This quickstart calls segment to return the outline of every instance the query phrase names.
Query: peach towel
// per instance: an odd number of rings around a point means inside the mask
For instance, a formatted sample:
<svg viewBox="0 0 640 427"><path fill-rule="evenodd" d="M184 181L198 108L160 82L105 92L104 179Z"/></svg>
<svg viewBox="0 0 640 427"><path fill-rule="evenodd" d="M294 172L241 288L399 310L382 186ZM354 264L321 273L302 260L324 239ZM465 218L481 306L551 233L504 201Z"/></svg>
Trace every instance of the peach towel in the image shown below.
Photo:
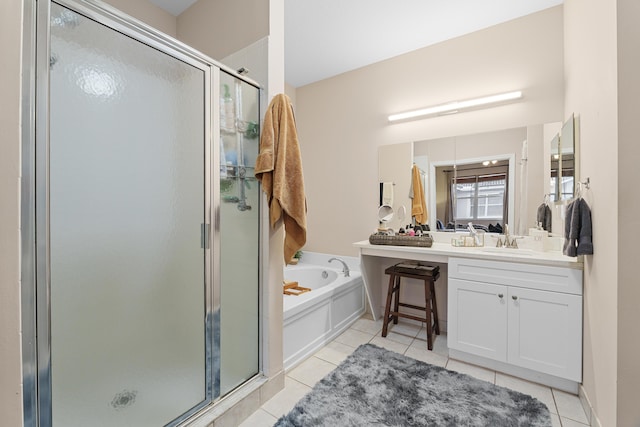
<svg viewBox="0 0 640 427"><path fill-rule="evenodd" d="M271 101L265 115L260 141L259 154L256 161L255 172L256 178L262 182L262 187L268 199L271 226L274 228L281 217L285 226L284 258L285 264L289 264L294 255L306 242L306 204L301 157L294 115L290 99L285 94L278 94Z"/></svg>
<svg viewBox="0 0 640 427"><path fill-rule="evenodd" d="M412 198L412 206L411 213L415 218L417 224L426 224L428 217L422 181L419 169L414 163L412 170L412 189L413 193Z"/></svg>

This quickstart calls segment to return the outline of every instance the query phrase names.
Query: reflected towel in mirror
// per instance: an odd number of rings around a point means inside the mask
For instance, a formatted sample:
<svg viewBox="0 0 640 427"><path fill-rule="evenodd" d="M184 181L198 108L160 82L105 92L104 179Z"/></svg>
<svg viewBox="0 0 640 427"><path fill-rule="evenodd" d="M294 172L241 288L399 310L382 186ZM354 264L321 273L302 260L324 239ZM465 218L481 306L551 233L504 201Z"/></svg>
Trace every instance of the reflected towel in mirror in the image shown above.
<svg viewBox="0 0 640 427"><path fill-rule="evenodd" d="M416 223L423 224L427 224L428 216L425 199L424 190L422 183L422 179L419 168L414 163L412 171L412 175L410 195L412 202L411 215L415 217Z"/></svg>
<svg viewBox="0 0 640 427"><path fill-rule="evenodd" d="M386 205L393 206L394 199L393 186L394 184L391 182L383 182L382 185L382 205Z"/></svg>
<svg viewBox="0 0 640 427"><path fill-rule="evenodd" d="M545 202L538 207L537 212L537 217L536 219L538 224L545 230L551 232L552 230L552 213L550 208Z"/></svg>

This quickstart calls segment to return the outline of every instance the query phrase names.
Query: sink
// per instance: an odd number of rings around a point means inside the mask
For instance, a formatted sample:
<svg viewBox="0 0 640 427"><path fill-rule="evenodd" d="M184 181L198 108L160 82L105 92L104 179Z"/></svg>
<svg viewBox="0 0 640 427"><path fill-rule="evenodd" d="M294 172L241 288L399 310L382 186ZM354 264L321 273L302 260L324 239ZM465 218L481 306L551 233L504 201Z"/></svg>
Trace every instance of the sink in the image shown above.
<svg viewBox="0 0 640 427"><path fill-rule="evenodd" d="M522 248L518 248L492 247L484 247L479 249L481 252L508 255L532 256L535 252L531 249Z"/></svg>

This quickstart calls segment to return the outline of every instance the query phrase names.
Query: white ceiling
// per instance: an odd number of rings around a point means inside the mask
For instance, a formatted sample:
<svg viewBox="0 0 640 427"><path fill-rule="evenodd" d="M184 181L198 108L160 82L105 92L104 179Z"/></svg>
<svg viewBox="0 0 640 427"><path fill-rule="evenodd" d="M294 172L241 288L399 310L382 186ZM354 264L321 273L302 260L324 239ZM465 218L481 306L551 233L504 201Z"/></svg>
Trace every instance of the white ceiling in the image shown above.
<svg viewBox="0 0 640 427"><path fill-rule="evenodd" d="M165 10L174 16L178 16L179 15L198 0L148 0L152 3L161 8Z"/></svg>
<svg viewBox="0 0 640 427"><path fill-rule="evenodd" d="M285 74L287 83L298 87L352 70L423 47L466 34L561 4L563 0L339 0L285 0ZM196 0L149 0L177 16Z"/></svg>

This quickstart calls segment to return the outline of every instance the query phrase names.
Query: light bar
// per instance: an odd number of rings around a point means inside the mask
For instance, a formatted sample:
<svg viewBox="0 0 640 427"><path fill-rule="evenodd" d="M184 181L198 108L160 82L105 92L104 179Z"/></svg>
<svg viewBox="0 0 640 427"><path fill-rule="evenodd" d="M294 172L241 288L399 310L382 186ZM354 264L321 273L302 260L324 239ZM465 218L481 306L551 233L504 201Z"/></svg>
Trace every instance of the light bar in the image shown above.
<svg viewBox="0 0 640 427"><path fill-rule="evenodd" d="M461 110L475 107L518 99L522 98L522 91L514 91L495 95L478 98L462 101L456 101L431 107L390 115L387 119L391 122L415 118L425 116L447 113L455 113Z"/></svg>

